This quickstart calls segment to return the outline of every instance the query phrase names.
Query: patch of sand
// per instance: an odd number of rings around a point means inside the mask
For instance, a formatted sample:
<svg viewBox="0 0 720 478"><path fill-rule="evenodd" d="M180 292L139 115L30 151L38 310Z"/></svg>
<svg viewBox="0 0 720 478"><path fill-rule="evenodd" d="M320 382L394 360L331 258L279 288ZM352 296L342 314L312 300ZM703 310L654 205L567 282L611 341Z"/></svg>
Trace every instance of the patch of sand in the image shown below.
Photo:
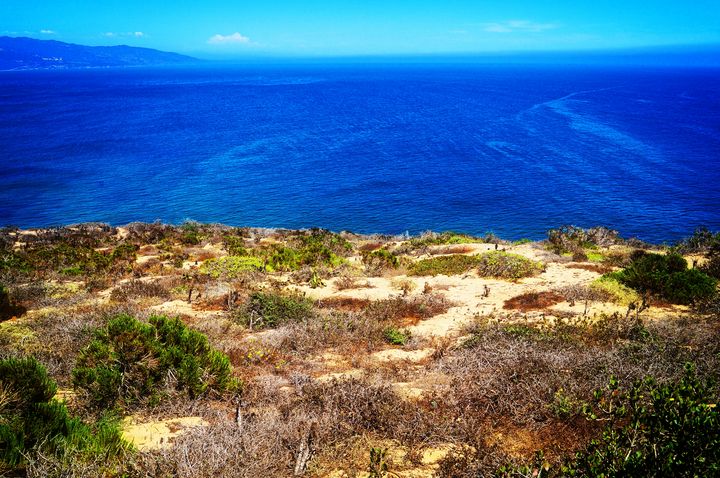
<svg viewBox="0 0 720 478"><path fill-rule="evenodd" d="M429 348L424 349L413 350L395 349L388 349L373 353L371 356L374 360L381 362L400 361L405 361L415 363L423 361L431 357L435 349Z"/></svg>
<svg viewBox="0 0 720 478"><path fill-rule="evenodd" d="M352 378L360 378L364 376L365 372L363 369L349 369L341 372L337 372L327 373L316 377L316 380L320 382L328 382L334 380L340 380Z"/></svg>
<svg viewBox="0 0 720 478"><path fill-rule="evenodd" d="M133 444L138 450L143 451L159 449L169 447L173 439L185 433L190 429L197 427L207 426L210 424L200 417L179 417L179 418L141 423L133 423L131 418L124 420L122 434L124 439Z"/></svg>
<svg viewBox="0 0 720 478"><path fill-rule="evenodd" d="M203 310L195 310L192 304L188 304L186 300L178 299L179 300L168 301L158 305L152 306L149 308L151 311L172 316L182 315L200 319L220 318L224 313L223 311Z"/></svg>

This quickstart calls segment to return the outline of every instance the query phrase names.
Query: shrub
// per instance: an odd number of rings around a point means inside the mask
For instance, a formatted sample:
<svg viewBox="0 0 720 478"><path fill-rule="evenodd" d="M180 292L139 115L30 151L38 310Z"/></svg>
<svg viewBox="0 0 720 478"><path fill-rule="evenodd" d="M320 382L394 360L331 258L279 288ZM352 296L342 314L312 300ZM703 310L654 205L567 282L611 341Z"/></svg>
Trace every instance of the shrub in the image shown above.
<svg viewBox="0 0 720 478"><path fill-rule="evenodd" d="M696 269L690 269L672 274L668 277L663 294L665 298L674 303L687 305L710 299L716 294L717 280Z"/></svg>
<svg viewBox="0 0 720 478"><path fill-rule="evenodd" d="M586 412L591 419L612 421L600 439L595 440L570 463L564 469L564 475L597 477L602 476L717 476L720 471L720 415L715 407L718 397L714 383L697 379L692 365L687 365L685 375L677 382L661 385L651 378L636 383L626 392L620 391L616 380L612 380L607 390L595 393L595 405Z"/></svg>
<svg viewBox="0 0 720 478"><path fill-rule="evenodd" d="M30 457L38 453L57 455L75 452L86 453L108 457L116 455L127 449L128 445L122 440L117 420L107 417L92 425L88 425L70 415L65 405L53 399L57 389L55 382L47 375L47 371L35 358L12 358L0 360L0 377L4 377L0 385L0 463L13 468L23 464Z"/></svg>
<svg viewBox="0 0 720 478"><path fill-rule="evenodd" d="M631 264L623 270L606 275L640 292L655 294L674 303L685 304L691 304L700 301L710 299L716 292L717 281L698 270L688 270L686 260L678 254L663 255L659 254L645 253L636 256Z"/></svg>
<svg viewBox="0 0 720 478"><path fill-rule="evenodd" d="M614 302L621 305L628 306L632 303L638 303L641 299L640 295L632 289L619 282L615 274L607 274L597 279L590 284L589 288L597 291L600 296L606 295Z"/></svg>
<svg viewBox="0 0 720 478"><path fill-rule="evenodd" d="M110 321L107 326L96 331L94 339L79 355L76 367L73 371L73 384L86 392L93 405L100 408L111 407L115 405L130 406L146 400L157 402L166 388L173 384L176 390L185 390L192 399L210 391L219 392L235 388L237 384L231 377L230 363L225 355L211 348L205 335L187 328L179 319L169 319L163 316L152 316L147 325L128 315L120 315ZM171 376L175 384L169 383Z"/></svg>
<svg viewBox="0 0 720 478"><path fill-rule="evenodd" d="M199 269L200 273L208 275L213 278L217 278L234 279L249 271L265 270L266 268L261 258L250 256L228 256L206 260L201 264Z"/></svg>
<svg viewBox="0 0 720 478"><path fill-rule="evenodd" d="M544 265L539 262L533 261L521 255L509 253L501 251L492 251L476 256L477 260L478 274L482 277L491 277L516 280L522 278L536 275L544 270Z"/></svg>
<svg viewBox="0 0 720 478"><path fill-rule="evenodd" d="M598 247L606 247L615 244L619 242L618 232L601 226L585 229L570 225L566 225L558 228L549 230L547 234L550 247L553 251L559 254L568 253L577 253L587 248Z"/></svg>
<svg viewBox="0 0 720 478"><path fill-rule="evenodd" d="M239 319L241 323L252 328L273 328L286 323L305 321L312 317L313 313L311 300L299 295L291 295L269 292L254 292L240 312Z"/></svg>
<svg viewBox="0 0 720 478"><path fill-rule="evenodd" d="M685 253L690 253L705 252L715 248L720 248L720 232L713 233L706 226L701 226L696 228L692 236L684 239L675 244L675 248L678 252Z"/></svg>
<svg viewBox="0 0 720 478"><path fill-rule="evenodd" d="M383 333L385 340L389 343L393 345L405 345L409 340L411 335L409 331L405 330L398 329L397 327L392 326L385 329Z"/></svg>
<svg viewBox="0 0 720 478"><path fill-rule="evenodd" d="M11 300L8 290L4 286L0 284L0 322L15 317L22 315L25 311L24 307L17 305Z"/></svg>
<svg viewBox="0 0 720 478"><path fill-rule="evenodd" d="M110 297L110 301L121 302L125 302L131 299L156 297L166 299L170 297L170 291L165 287L159 283L154 281L147 281L134 280L124 283L112 290Z"/></svg>
<svg viewBox="0 0 720 478"><path fill-rule="evenodd" d="M232 235L227 235L223 238L225 247L228 252L230 256L244 256L248 255L247 250L245 246L245 241L242 236Z"/></svg>
<svg viewBox="0 0 720 478"><path fill-rule="evenodd" d="M422 235L422 236L414 238L409 241L411 246L414 248L420 248L435 245L463 244L484 242L482 238L477 238L469 235L450 231L439 233L434 233L430 232Z"/></svg>
<svg viewBox="0 0 720 478"><path fill-rule="evenodd" d="M399 258L386 249L382 248L380 249L363 253L362 258L363 263L368 271L372 273L378 273L388 269L393 269L398 267L399 263Z"/></svg>
<svg viewBox="0 0 720 478"><path fill-rule="evenodd" d="M182 244L189 245L197 245L203 240L203 236L201 232L201 226L199 223L192 221L188 221L183 223L180 227L180 240Z"/></svg>
<svg viewBox="0 0 720 478"><path fill-rule="evenodd" d="M425 259L416 262L411 265L408 274L415 276L432 276L441 274L446 275L452 275L461 274L467 272L477 265L480 256L452 255L447 256L442 256Z"/></svg>
<svg viewBox="0 0 720 478"><path fill-rule="evenodd" d="M335 255L344 256L348 255L352 250L352 244L339 235L327 230L317 228L313 228L308 232L297 237L297 241L301 244L302 248L310 251L321 251L326 249Z"/></svg>
<svg viewBox="0 0 720 478"><path fill-rule="evenodd" d="M701 267L701 271L710 276L716 279L720 279L720 239L709 251L707 255L708 262Z"/></svg>

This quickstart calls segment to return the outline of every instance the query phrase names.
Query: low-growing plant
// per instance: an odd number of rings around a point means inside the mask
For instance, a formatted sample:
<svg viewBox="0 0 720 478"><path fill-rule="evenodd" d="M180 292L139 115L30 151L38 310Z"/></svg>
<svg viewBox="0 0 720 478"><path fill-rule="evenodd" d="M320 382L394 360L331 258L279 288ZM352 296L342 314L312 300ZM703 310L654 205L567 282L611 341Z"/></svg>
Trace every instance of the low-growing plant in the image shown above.
<svg viewBox="0 0 720 478"><path fill-rule="evenodd" d="M72 374L75 387L85 392L93 406L101 409L115 406L128 407L145 401L156 403L171 389L185 391L192 399L210 392L218 393L236 388L238 384L231 376L231 368L227 356L211 348L205 335L188 328L178 319L170 319L164 316L152 316L147 324L127 315L120 315L109 322L107 326L96 330L93 341L79 354L77 365Z"/></svg>
<svg viewBox="0 0 720 478"><path fill-rule="evenodd" d="M213 278L236 279L246 272L255 271L262 271L268 269L261 258L253 256L226 256L204 261L199 268L199 272L208 275Z"/></svg>
<svg viewBox="0 0 720 478"><path fill-rule="evenodd" d="M586 413L591 420L610 420L610 424L599 439L593 441L569 463L563 467L562 473L575 476L717 476L720 471L720 414L717 409L718 393L714 382L698 379L693 366L688 364L684 375L679 381L660 385L653 377L637 382L627 391L621 391L617 380L613 379L606 390L596 392L593 406L587 408Z"/></svg>
<svg viewBox="0 0 720 478"><path fill-rule="evenodd" d="M0 284L0 322L9 319L13 317L18 317L25 313L25 308L16 304L11 298L8 290L4 286Z"/></svg>
<svg viewBox="0 0 720 478"><path fill-rule="evenodd" d="M156 281L148 281L133 280L124 283L112 290L110 297L111 301L118 302L125 302L131 299L156 297L166 299L170 298L171 294L169 290L161 284Z"/></svg>
<svg viewBox="0 0 720 478"><path fill-rule="evenodd" d="M695 229L692 236L683 239L679 241L674 245L674 249L678 252L683 254L692 253L707 252L715 248L720 248L720 231L714 233L705 226L700 226Z"/></svg>
<svg viewBox="0 0 720 478"><path fill-rule="evenodd" d="M615 275L607 274L595 280L590 284L589 288L601 294L605 295L614 302L620 305L628 306L633 303L638 303L641 299L640 295L632 289L619 282Z"/></svg>
<svg viewBox="0 0 720 478"><path fill-rule="evenodd" d="M465 273L469 271L479 263L479 256L455 255L449 255L447 256L440 256L421 260L416 262L411 265L408 271L408 275L418 276L451 275L455 275Z"/></svg>
<svg viewBox="0 0 720 478"><path fill-rule="evenodd" d="M392 326L385 329L383 333L385 340L389 343L393 345L398 345L402 346L406 344L410 339L411 335L409 331Z"/></svg>
<svg viewBox="0 0 720 478"><path fill-rule="evenodd" d="M368 272L372 274L377 274L389 269L393 269L398 267L400 262L398 256L392 253L387 248L382 248L368 252L364 252L362 256L362 260Z"/></svg>
<svg viewBox="0 0 720 478"><path fill-rule="evenodd" d="M238 318L240 323L251 328L273 328L286 323L301 322L309 319L313 314L313 304L311 300L301 295L275 292L256 292L251 294L247 302L239 311Z"/></svg>
<svg viewBox="0 0 720 478"><path fill-rule="evenodd" d="M376 448L374 447L370 449L369 458L369 464L368 468L369 478L385 478L388 474L387 449L383 448Z"/></svg>
<svg viewBox="0 0 720 478"><path fill-rule="evenodd" d="M699 269L703 272L709 276L716 279L720 279L720 242L711 247L707 254L707 262Z"/></svg>
<svg viewBox="0 0 720 478"><path fill-rule="evenodd" d="M107 459L114 457L129 449L129 445L121 437L118 421L110 415L93 424L86 424L79 419L71 416L64 404L54 399L57 389L55 382L49 377L45 368L33 357L26 358L11 358L0 360L0 438L0 473L4 467L18 468L37 455L71 456L75 459L82 459L84 454Z"/></svg>
<svg viewBox="0 0 720 478"><path fill-rule="evenodd" d="M226 235L223 239L225 248L230 256L245 256L249 255L246 247L245 238L241 236L235 235Z"/></svg>
<svg viewBox="0 0 720 478"><path fill-rule="evenodd" d="M445 232L439 233L428 232L419 237L413 238L409 241L410 245L415 248L421 248L436 245L464 244L484 242L482 238L474 237L470 235L449 231Z"/></svg>
<svg viewBox="0 0 720 478"><path fill-rule="evenodd" d="M536 275L544 270L544 265L539 262L531 260L521 255L499 251L491 251L474 257L476 257L478 274L482 277L488 277L515 280Z"/></svg>
<svg viewBox="0 0 720 478"><path fill-rule="evenodd" d="M688 270L686 260L681 256L673 253L666 255L646 253L636 255L636 256L630 265L621 271L610 273L606 275L631 288L643 293L654 294L674 303L683 304L690 304L712 298L717 293L717 280L696 269Z"/></svg>
<svg viewBox="0 0 720 478"><path fill-rule="evenodd" d="M578 253L588 248L599 247L606 247L620 242L618 232L601 226L585 229L570 225L565 225L555 229L549 230L547 234L550 247L553 251L559 254L568 253Z"/></svg>

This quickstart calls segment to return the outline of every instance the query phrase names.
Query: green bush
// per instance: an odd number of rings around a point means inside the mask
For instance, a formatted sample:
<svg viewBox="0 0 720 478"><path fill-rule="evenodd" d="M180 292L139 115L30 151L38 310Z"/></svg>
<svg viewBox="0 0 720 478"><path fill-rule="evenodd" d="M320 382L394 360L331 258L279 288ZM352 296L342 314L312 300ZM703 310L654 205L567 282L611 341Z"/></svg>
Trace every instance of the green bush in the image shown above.
<svg viewBox="0 0 720 478"><path fill-rule="evenodd" d="M684 377L674 383L660 384L650 377L634 383L628 390L621 389L617 379L611 378L609 386L595 392L593 401L580 403L581 414L589 421L606 424L601 436L593 440L580 451L555 466L545 461L543 452L538 452L532 463L519 466L503 465L495 476L511 477L520 476L604 478L635 477L701 477L720 476L720 415L716 407L719 397L715 382L697 379L693 365L686 365ZM560 411L573 416L578 404L561 397Z"/></svg>
<svg viewBox="0 0 720 478"><path fill-rule="evenodd" d="M708 262L701 267L701 271L710 276L716 279L720 279L720 240L718 243L713 245L708 252L707 255Z"/></svg>
<svg viewBox="0 0 720 478"><path fill-rule="evenodd" d="M632 288L642 293L648 293L657 295L671 302L681 304L690 304L711 298L716 294L717 281L699 270L688 270L686 260L678 254L670 254L666 255L647 253L636 256L630 265L624 269L607 275Z"/></svg>
<svg viewBox="0 0 720 478"><path fill-rule="evenodd" d="M43 366L34 357L12 358L0 360L0 376L3 380L0 384L0 463L7 467L14 468L22 465L28 457L37 452L56 455L72 453L88 453L96 457L100 455L107 458L116 455L130 447L121 437L118 421L111 417L106 417L94 424L89 425L70 415L65 405L53 399L58 388Z"/></svg>
<svg viewBox="0 0 720 478"><path fill-rule="evenodd" d="M25 308L21 306L17 305L12 301L8 291L4 286L0 284L0 322L24 314Z"/></svg>
<svg viewBox="0 0 720 478"><path fill-rule="evenodd" d="M501 251L492 251L476 256L478 273L482 277L490 277L515 280L536 275L544 270L544 265L539 262L533 261L521 255L509 253Z"/></svg>
<svg viewBox="0 0 720 478"><path fill-rule="evenodd" d="M716 294L717 284L717 280L696 269L690 269L674 273L669 276L665 285L664 293L664 297L672 303L683 304L690 304L712 298Z"/></svg>
<svg viewBox="0 0 720 478"><path fill-rule="evenodd" d="M250 256L227 256L225 257L215 258L206 260L200 265L199 272L203 274L207 274L213 278L217 278L234 279L240 276L245 272L252 271L261 271L266 269L261 258Z"/></svg>
<svg viewBox="0 0 720 478"><path fill-rule="evenodd" d="M250 297L248 301L240 311L239 320L242 324L254 328L274 328L286 323L307 321L313 314L313 304L311 300L299 295L292 295L269 292L255 292Z"/></svg>
<svg viewBox="0 0 720 478"><path fill-rule="evenodd" d="M383 336L387 342L393 345L405 345L409 340L411 336L410 332L406 330L399 329L393 326L386 328L383 332Z"/></svg>
<svg viewBox="0 0 720 478"><path fill-rule="evenodd" d="M412 264L409 269L408 275L417 276L432 276L441 274L446 275L452 275L461 274L467 272L477 265L479 260L479 256L469 256L456 254L456 255L439 256L418 261Z"/></svg>
<svg viewBox="0 0 720 478"><path fill-rule="evenodd" d="M223 238L224 240L224 244L226 249L231 256L247 256L248 254L247 248L245 246L245 241L242 236L232 235L227 235Z"/></svg>
<svg viewBox="0 0 720 478"><path fill-rule="evenodd" d="M383 248L382 248L377 250L369 252L364 252L362 258L363 264L371 271L380 271L388 269L393 269L398 267L400 262L398 256Z"/></svg>
<svg viewBox="0 0 720 478"><path fill-rule="evenodd" d="M633 303L640 303L641 299L640 295L634 290L626 286L619 281L616 274L606 274L595 280L590 284L590 288L600 292L605 293L611 297L613 302L624 306L628 306Z"/></svg>
<svg viewBox="0 0 720 478"><path fill-rule="evenodd" d="M128 315L120 315L109 322L107 326L96 331L93 341L80 353L76 367L73 371L73 382L76 387L85 391L94 406L101 408L117 405L127 407L147 400L152 403L160 400L164 391L172 384L177 391L186 391L192 399L209 392L221 392L235 388L237 384L231 376L231 369L228 357L211 348L205 336L188 328L178 319L172 319L162 316L151 317L147 325ZM174 384L169 383L168 377L173 377Z"/></svg>
<svg viewBox="0 0 720 478"><path fill-rule="evenodd" d="M612 230L601 226L585 229L570 225L565 225L556 229L552 229L547 232L549 248L557 254L564 254L568 253L577 254L582 253L584 249L609 246L618 243L620 240L617 231Z"/></svg>
<svg viewBox="0 0 720 478"><path fill-rule="evenodd" d="M692 236L684 239L675 244L674 249L682 253L695 253L708 251L714 248L720 248L720 232L713 233L706 226L701 226L696 228Z"/></svg>
<svg viewBox="0 0 720 478"><path fill-rule="evenodd" d="M409 242L410 246L414 248L420 248L435 245L466 244L483 242L483 239L460 233L449 231L439 233L427 233L419 237L412 238Z"/></svg>
<svg viewBox="0 0 720 478"><path fill-rule="evenodd" d="M588 417L595 420L610 420L611 425L607 427L600 439L595 440L570 463L564 468L565 475L594 477L607 476L656 476L660 477L673 476L702 477L720 474L720 415L716 407L719 397L714 383L697 379L693 366L687 365L685 374L678 382L667 384L658 384L651 377L636 383L626 392L620 391L617 381L612 381L607 390L595 393L595 406L585 410Z"/></svg>

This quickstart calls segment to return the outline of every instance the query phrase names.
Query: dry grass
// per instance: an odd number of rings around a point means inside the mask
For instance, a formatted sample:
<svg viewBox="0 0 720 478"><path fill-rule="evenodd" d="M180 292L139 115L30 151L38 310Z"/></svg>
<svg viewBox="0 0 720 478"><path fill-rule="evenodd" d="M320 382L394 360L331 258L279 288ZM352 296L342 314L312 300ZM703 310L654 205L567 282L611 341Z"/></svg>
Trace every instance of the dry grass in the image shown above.
<svg viewBox="0 0 720 478"><path fill-rule="evenodd" d="M171 294L169 289L157 281L137 280L132 280L124 283L112 290L110 300L114 302L126 302L132 300L143 298L152 298L169 299Z"/></svg>
<svg viewBox="0 0 720 478"><path fill-rule="evenodd" d="M552 291L546 291L542 292L529 292L512 298L505 301L503 307L505 309L513 309L525 312L533 310L542 310L564 301L566 299L561 295Z"/></svg>
<svg viewBox="0 0 720 478"><path fill-rule="evenodd" d="M309 445L312 452L305 476L325 476L339 468L354 476L367 471L370 447L389 448L391 470L401 476L419 475L423 450L443 443L456 446L435 472L437 477L492 476L503 463L531 458L541 447L552 462L574 451L599 432L599 428L579 415L579 408L615 375L623 385L650 374L662 383L678 378L686 361L695 362L700 376L720 378L720 324L717 303L704 304L703 314L681 316L675 311L651 308L653 321L629 315L558 317L540 323L540 311L561 302L607 302L617 297L601 287L576 284L543 292L529 292L505 301L506 313L480 318L458 338L454 335L427 338L411 326L448 311L454 305L440 292L450 287L426 280L398 279L404 266L394 270L393 290L378 287L366 295L397 294L377 301L318 289L319 300L307 306L297 320L277 320L276 328L248 330L234 320L253 292L263 289L286 295L296 281L307 281L310 269L293 274L246 272L234 279L207 279L178 268L182 259L202 252L198 245L223 242L229 234L243 238L243 248L294 244L307 234L281 230L237 230L215 226L193 225L185 227L131 224L128 238L116 238L114 228L50 230L29 241L47 245L59 240L111 249L124 241L140 246L142 255L164 254L165 266L157 260L131 266L136 279L120 283L120 274L99 274L61 283L13 279L7 285L14 297L29 309L28 318L0 326L0 356L35 354L64 389L69 386L76 355L89 342L92 331L121 311L146 318L145 306L154 299L185 298L192 284L194 310L187 309L187 321L208 335L212 344L227 354L246 385L241 396L214 401L170 400L159 406L140 409L141 418L171 418L180 415L201 416L211 424L178 438L170 448L128 456L120 473L136 476L224 477L293 476L301 447ZM487 255L465 256L473 247L463 244L423 245L424 252L448 254L429 258L424 273L464 274L481 267L481 274L512 279L541 272L542 264L499 251ZM331 274L343 274L332 281L337 291L370 287L357 262L358 254L388 247L389 238L343 235L353 243L356 256ZM28 476L102 477L104 463L75 463L38 455L27 468ZM607 258L603 264L575 264L532 243L532 257L559 264L555 267L581 268L598 273L623 263L630 255L630 249L602 251ZM384 334L390 328L413 331L407 345L393 347L400 359L381 362L375 352L390 349ZM420 251L405 242L391 251L403 265ZM442 320L469 319L475 311L459 306ZM401 357L421 348L431 352L415 363ZM612 241L612 234L598 229L590 239L604 244ZM114 304L101 306L93 300L110 294ZM507 290L528 291L523 284L505 283ZM331 373L346 373L344 379L330 380ZM240 426L234 417L239 402ZM0 240L13 239L6 230ZM453 287L448 296L461 292Z"/></svg>

